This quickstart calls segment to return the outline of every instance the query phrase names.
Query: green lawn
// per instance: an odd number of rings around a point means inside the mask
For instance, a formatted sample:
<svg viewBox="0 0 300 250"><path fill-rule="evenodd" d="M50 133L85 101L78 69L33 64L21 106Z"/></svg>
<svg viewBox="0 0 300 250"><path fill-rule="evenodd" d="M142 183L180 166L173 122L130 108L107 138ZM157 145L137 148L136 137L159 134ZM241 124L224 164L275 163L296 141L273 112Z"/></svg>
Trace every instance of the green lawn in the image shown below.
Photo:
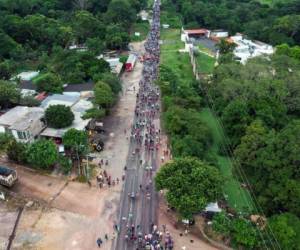
<svg viewBox="0 0 300 250"><path fill-rule="evenodd" d="M275 5L273 4L280 3L287 3L293 1L291 0L256 0L262 4Z"/></svg>
<svg viewBox="0 0 300 250"><path fill-rule="evenodd" d="M214 66L216 61L214 57L212 57L200 52L196 56L197 63L197 67L200 73L205 74L211 74L213 72Z"/></svg>
<svg viewBox="0 0 300 250"><path fill-rule="evenodd" d="M167 66L172 68L182 80L188 81L192 81L194 78L190 62L189 53L181 53L177 50L184 48L184 43L180 39L180 29L162 29L161 34L161 40L168 41L161 45L161 63Z"/></svg>
<svg viewBox="0 0 300 250"><path fill-rule="evenodd" d="M206 122L212 133L213 137L213 144L211 148L211 153L215 158L219 168L226 180L224 187L224 193L230 206L234 208L238 211L244 211L244 212L253 210L253 206L249 192L245 189L240 186L240 184L233 175L233 164L231 158L219 155L218 151L220 146L224 145L224 136L223 131L215 116L213 114L210 109L206 108L201 111L201 115L204 122Z"/></svg>
<svg viewBox="0 0 300 250"><path fill-rule="evenodd" d="M135 41L141 41L145 40L149 31L150 26L148 21L144 21L142 22L133 24L131 28L130 36L130 40L134 42ZM135 36L135 32L139 32L140 34L140 36Z"/></svg>

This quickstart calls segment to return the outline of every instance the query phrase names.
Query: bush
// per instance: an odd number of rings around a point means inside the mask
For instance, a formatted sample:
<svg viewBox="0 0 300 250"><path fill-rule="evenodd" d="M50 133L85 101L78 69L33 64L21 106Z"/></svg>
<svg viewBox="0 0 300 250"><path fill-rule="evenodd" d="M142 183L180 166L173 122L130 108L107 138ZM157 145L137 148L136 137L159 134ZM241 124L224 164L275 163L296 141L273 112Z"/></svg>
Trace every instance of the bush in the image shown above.
<svg viewBox="0 0 300 250"><path fill-rule="evenodd" d="M72 163L70 159L64 156L60 155L59 158L59 163L61 171L65 174L69 174L72 168Z"/></svg>
<svg viewBox="0 0 300 250"><path fill-rule="evenodd" d="M104 109L92 108L88 110L87 110L85 114L82 117L82 119L88 119L92 118L99 119L105 116L106 112L106 110Z"/></svg>
<svg viewBox="0 0 300 250"><path fill-rule="evenodd" d="M15 141L17 140L13 140L8 144L7 151L7 155L9 159L18 163L26 163L26 148L27 150L26 144L19 142Z"/></svg>
<svg viewBox="0 0 300 250"><path fill-rule="evenodd" d="M41 102L33 97L34 96L25 96L20 99L20 103L19 104L23 106L35 107L40 106L40 104Z"/></svg>
<svg viewBox="0 0 300 250"><path fill-rule="evenodd" d="M8 146L9 146L9 145L14 139L14 138L11 134L7 133L0 133L0 151L6 151Z"/></svg>
<svg viewBox="0 0 300 250"><path fill-rule="evenodd" d="M37 86L37 90L41 92L42 91L53 93L61 93L63 90L63 85L61 80L59 76L52 73L47 73L37 77L34 81L34 82Z"/></svg>
<svg viewBox="0 0 300 250"><path fill-rule="evenodd" d="M48 126L54 128L63 128L67 127L71 125L74 119L74 115L70 108L64 105L51 105L46 109L45 116L46 121Z"/></svg>
<svg viewBox="0 0 300 250"><path fill-rule="evenodd" d="M38 140L34 142L28 146L27 155L27 159L28 163L35 167L45 169L47 169L52 166L57 162L58 158L58 153L57 148L53 141L47 140L41 139L43 140Z"/></svg>

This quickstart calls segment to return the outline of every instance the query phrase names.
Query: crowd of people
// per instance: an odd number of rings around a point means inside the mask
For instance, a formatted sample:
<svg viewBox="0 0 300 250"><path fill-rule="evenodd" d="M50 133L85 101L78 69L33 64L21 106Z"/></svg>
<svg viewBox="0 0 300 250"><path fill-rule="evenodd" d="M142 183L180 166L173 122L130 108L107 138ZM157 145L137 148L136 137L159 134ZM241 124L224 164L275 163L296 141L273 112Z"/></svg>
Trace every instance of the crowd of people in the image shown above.
<svg viewBox="0 0 300 250"><path fill-rule="evenodd" d="M139 90L136 96L136 104L134 121L131 129L130 140L134 146L132 154L132 159L141 159L141 153L144 152L149 155L160 149L161 141L159 124L154 124L159 115L160 107L159 101L160 93L159 89L154 83L158 76L158 72L160 51L159 39L160 35L160 4L159 0L155 0L153 8L153 16L151 28L147 41L145 43L145 49L144 62L141 81L139 83ZM153 223L150 225L146 225L147 229L143 228L139 225L135 226L134 224L128 223L126 226L125 240L127 245L130 242L137 246L137 249L149 249L154 250L169 249L167 250L173 249L173 241L171 235L165 229L161 231L158 230L158 226ZM147 201L151 200L151 190L153 190L152 173L154 166L145 162L146 180L144 178L144 184L139 186L141 193L145 195ZM167 154L165 150L163 154Z"/></svg>

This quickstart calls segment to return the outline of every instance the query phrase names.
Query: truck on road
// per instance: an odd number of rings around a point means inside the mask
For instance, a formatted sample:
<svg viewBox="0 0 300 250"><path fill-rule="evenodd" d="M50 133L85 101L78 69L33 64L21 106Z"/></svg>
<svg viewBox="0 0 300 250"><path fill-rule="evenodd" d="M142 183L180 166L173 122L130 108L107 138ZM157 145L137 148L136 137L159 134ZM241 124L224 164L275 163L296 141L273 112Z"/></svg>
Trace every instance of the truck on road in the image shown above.
<svg viewBox="0 0 300 250"><path fill-rule="evenodd" d="M7 167L1 166L0 167L0 184L5 186L10 187L16 182L18 177L17 176L17 172L14 170Z"/></svg>

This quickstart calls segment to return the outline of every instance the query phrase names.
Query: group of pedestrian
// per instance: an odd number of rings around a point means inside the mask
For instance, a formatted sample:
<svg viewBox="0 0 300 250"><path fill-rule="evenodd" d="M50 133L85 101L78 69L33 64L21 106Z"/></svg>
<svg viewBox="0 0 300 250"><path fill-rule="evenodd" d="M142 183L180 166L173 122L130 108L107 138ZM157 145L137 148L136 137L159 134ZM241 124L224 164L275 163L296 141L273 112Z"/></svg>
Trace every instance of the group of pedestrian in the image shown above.
<svg viewBox="0 0 300 250"><path fill-rule="evenodd" d="M103 243L104 243L102 239L102 238L99 237L96 241L97 244L99 248L100 248ZM105 234L104 237L104 238L107 242L109 239L107 234Z"/></svg>

